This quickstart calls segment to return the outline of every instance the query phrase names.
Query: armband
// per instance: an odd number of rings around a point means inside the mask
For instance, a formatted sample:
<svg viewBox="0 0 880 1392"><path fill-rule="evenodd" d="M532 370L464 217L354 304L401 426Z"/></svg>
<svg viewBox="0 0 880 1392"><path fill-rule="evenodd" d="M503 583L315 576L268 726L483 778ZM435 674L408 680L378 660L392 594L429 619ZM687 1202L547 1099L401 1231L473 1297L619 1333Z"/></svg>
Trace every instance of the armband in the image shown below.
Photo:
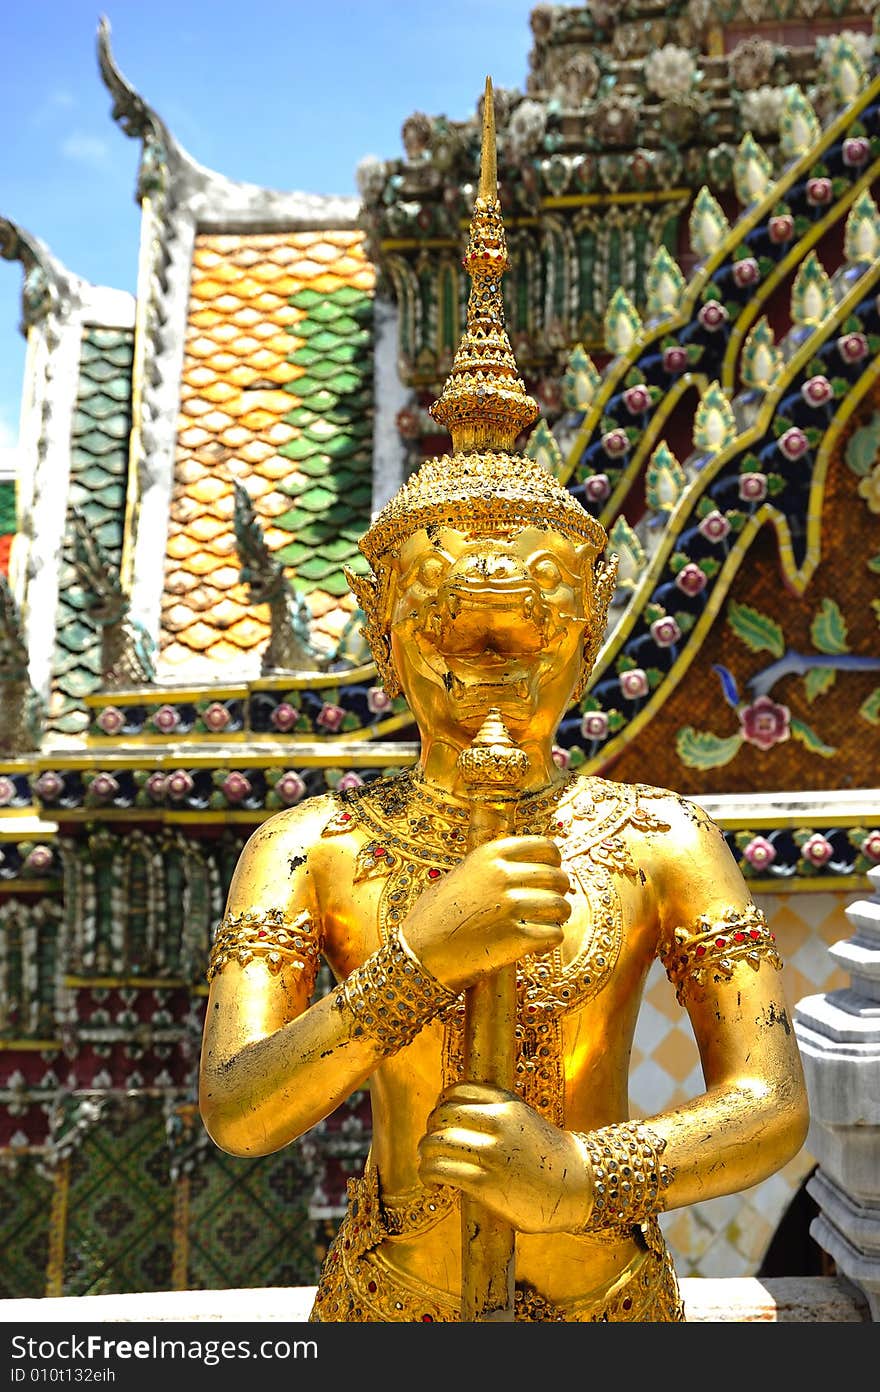
<svg viewBox="0 0 880 1392"><path fill-rule="evenodd" d="M305 910L291 919L279 908L269 910L227 914L218 925L209 957L207 976L209 983L232 960L243 966L256 959L263 961L271 974L278 974L285 966L294 965L307 974L314 985L322 945Z"/></svg>
<svg viewBox="0 0 880 1392"><path fill-rule="evenodd" d="M756 972L763 961L780 971L784 963L776 947L775 935L770 932L764 914L753 903L739 909L729 908L719 915L701 915L692 926L675 928L672 943L660 955L669 980L675 988L678 1001L682 1005L689 987L702 986L709 974L729 981L737 962L745 962Z"/></svg>
<svg viewBox="0 0 880 1392"><path fill-rule="evenodd" d="M592 1173L594 1196L593 1207L587 1222L573 1231L580 1234L599 1233L608 1229L628 1229L665 1209L664 1191L672 1181L673 1172L659 1159L667 1143L640 1123L624 1123L607 1126L589 1134L573 1133L582 1146Z"/></svg>
<svg viewBox="0 0 880 1392"><path fill-rule="evenodd" d="M357 1022L357 1032L373 1036L385 1055L392 1055L411 1042L427 1023L456 1003L457 994L441 984L421 963L399 932L354 970L336 991L337 1009L347 1005Z"/></svg>

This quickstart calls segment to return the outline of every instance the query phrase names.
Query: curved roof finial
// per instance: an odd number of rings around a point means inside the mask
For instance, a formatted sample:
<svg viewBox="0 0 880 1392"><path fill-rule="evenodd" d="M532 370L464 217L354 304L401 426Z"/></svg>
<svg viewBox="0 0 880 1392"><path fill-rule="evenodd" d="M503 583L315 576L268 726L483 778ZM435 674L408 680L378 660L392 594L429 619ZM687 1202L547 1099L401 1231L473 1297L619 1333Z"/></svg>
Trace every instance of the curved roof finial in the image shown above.
<svg viewBox="0 0 880 1392"><path fill-rule="evenodd" d="M28 328L38 323L52 310L62 305L75 303L79 290L83 283L79 277L70 272L51 253L45 244L10 220L0 215L0 257L10 261L19 261L24 270L21 304L21 330L26 336Z"/></svg>
<svg viewBox="0 0 880 1392"><path fill-rule="evenodd" d="M113 97L112 118L118 121L126 135L135 138L141 138L150 133L155 134L162 130L162 123L155 113L135 90L120 71L113 56L110 44L110 25L108 19L102 15L99 21L97 37L97 52L99 68L104 82Z"/></svg>

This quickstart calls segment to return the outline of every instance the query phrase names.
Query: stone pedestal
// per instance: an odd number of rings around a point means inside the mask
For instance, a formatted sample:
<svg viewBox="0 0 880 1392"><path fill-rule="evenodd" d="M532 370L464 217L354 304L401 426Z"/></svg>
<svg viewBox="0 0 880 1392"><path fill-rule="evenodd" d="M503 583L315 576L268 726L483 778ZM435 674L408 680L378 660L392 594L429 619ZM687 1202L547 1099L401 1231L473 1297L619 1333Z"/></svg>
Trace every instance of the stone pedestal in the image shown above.
<svg viewBox="0 0 880 1392"><path fill-rule="evenodd" d="M865 1294L873 1321L880 1321L880 869L869 871L873 894L852 904L845 912L856 932L830 949L833 959L852 975L851 987L802 999L794 1009L794 1026L804 1063L811 1110L811 1124L807 1144L819 1165L807 1188L821 1209L811 1226L811 1236L834 1260L838 1271Z"/></svg>

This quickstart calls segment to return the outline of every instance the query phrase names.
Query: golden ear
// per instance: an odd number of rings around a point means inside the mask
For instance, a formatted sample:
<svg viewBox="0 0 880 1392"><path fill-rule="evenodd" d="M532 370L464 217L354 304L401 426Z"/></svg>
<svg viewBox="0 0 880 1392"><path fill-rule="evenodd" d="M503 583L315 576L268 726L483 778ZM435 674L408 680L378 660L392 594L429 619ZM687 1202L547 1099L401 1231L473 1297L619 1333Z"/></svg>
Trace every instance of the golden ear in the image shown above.
<svg viewBox="0 0 880 1392"><path fill-rule="evenodd" d="M573 701L579 701L586 691L590 675L603 640L607 623L608 609L616 589L619 558L615 552L604 558L597 558L589 574L591 580L585 580L585 586L592 584L592 605L587 604L588 617L584 635L583 664L579 681L573 696Z"/></svg>
<svg viewBox="0 0 880 1392"><path fill-rule="evenodd" d="M346 565L343 569L346 580L357 601L359 606L368 617L376 611L379 591L378 583L373 575L357 575Z"/></svg>
<svg viewBox="0 0 880 1392"><path fill-rule="evenodd" d="M380 680L386 693L392 697L400 694L401 688L393 662L389 638L382 612L383 608L382 583L372 574L358 575L344 566L345 577L365 617L363 628L364 636L373 654Z"/></svg>
<svg viewBox="0 0 880 1392"><path fill-rule="evenodd" d="M601 615L603 626L607 618L607 612L616 588L619 563L619 556L615 553L611 553L605 558L599 558L594 567L596 603L597 612Z"/></svg>

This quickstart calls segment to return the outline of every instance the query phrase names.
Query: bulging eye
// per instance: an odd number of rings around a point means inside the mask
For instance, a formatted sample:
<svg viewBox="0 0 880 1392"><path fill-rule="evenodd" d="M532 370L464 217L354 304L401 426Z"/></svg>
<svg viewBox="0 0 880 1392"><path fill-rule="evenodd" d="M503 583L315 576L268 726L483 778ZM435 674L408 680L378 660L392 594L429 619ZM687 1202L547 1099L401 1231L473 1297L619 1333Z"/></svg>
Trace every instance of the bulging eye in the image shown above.
<svg viewBox="0 0 880 1392"><path fill-rule="evenodd" d="M531 566L531 572L534 577L543 588L554 589L560 582L562 577L560 568L552 557L546 555L537 559Z"/></svg>
<svg viewBox="0 0 880 1392"><path fill-rule="evenodd" d="M427 587L436 588L442 580L448 567L448 563L440 555L427 555L418 568L418 582Z"/></svg>

